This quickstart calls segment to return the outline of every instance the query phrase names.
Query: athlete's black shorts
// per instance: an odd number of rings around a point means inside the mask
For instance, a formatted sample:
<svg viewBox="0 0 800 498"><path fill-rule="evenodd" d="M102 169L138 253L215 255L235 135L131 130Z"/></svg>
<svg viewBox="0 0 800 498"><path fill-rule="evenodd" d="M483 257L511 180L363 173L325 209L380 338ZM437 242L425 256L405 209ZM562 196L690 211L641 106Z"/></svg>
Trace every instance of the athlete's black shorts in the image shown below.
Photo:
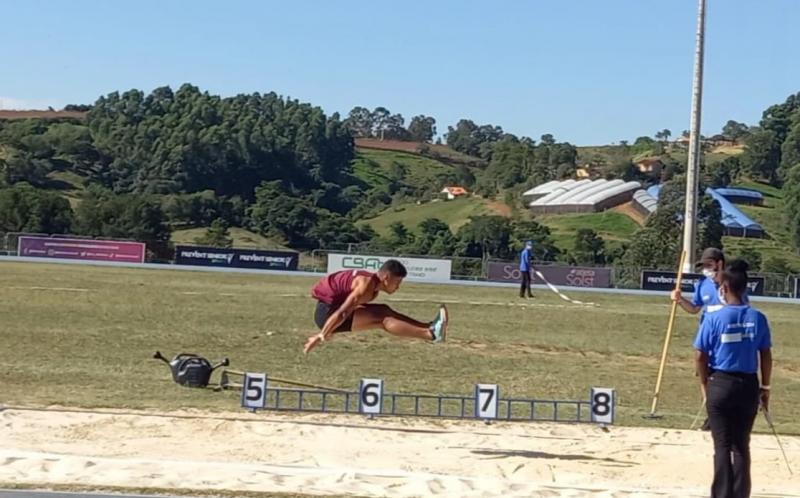
<svg viewBox="0 0 800 498"><path fill-rule="evenodd" d="M328 304L318 301L316 306L314 318L316 324L321 331L328 319L338 308L335 308ZM332 332L336 333L343 332L348 332L352 330L353 318L353 314L351 314Z"/></svg>

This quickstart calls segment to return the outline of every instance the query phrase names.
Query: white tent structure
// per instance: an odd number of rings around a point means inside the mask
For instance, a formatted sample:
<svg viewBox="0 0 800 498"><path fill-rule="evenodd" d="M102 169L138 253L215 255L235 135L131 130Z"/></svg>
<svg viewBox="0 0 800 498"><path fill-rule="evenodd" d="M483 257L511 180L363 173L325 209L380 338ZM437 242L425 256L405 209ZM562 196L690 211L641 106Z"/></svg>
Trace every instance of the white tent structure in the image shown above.
<svg viewBox="0 0 800 498"><path fill-rule="evenodd" d="M550 192L545 195L540 196L530 203L530 208L536 213L550 213L555 214L562 213L595 212L611 208L631 200L634 191L642 188L638 182L625 182L621 180L606 180L602 179L593 181L589 180L569 180L553 185L549 182L543 185Z"/></svg>

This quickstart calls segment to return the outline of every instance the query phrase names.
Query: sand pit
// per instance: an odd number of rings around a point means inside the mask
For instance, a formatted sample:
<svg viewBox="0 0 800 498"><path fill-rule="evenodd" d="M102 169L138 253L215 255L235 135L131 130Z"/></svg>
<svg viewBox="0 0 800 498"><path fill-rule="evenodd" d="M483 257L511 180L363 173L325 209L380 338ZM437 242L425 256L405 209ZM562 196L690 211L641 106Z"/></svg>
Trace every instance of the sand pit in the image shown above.
<svg viewBox="0 0 800 498"><path fill-rule="evenodd" d="M93 413L64 409L34 410L5 409L0 414L0 483L61 484L336 494L399 498L423 496L469 497L706 497L711 475L711 445L708 433L668 430L611 427L607 433L594 426L557 424L484 424L476 422L394 419L369 420L356 416L250 414L245 412L219 413L166 413L106 411ZM800 478L788 474L773 436L759 435L753 437L754 497L800 497ZM784 445L794 468L800 470L800 438L784 437Z"/></svg>

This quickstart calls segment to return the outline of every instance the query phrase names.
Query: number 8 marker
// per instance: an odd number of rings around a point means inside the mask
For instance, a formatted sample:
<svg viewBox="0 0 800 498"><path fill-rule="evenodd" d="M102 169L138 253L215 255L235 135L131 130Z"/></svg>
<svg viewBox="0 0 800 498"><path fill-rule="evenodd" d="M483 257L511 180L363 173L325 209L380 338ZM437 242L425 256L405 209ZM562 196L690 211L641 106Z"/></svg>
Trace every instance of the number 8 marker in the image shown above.
<svg viewBox="0 0 800 498"><path fill-rule="evenodd" d="M615 390L608 388L592 388L590 397L591 405L591 421L595 423L606 424L613 424L614 420L615 401Z"/></svg>

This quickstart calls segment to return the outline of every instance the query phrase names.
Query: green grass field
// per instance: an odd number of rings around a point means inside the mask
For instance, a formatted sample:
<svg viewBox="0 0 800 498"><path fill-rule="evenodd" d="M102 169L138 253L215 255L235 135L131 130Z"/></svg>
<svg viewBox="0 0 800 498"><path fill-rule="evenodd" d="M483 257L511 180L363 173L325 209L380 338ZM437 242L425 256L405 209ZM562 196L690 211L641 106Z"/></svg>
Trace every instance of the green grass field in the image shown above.
<svg viewBox="0 0 800 498"><path fill-rule="evenodd" d="M583 228L593 229L604 239L610 247L620 243L629 241L635 231L640 228L636 222L626 215L613 211L606 211L599 213L552 215L540 215L535 217L536 221L549 227L556 243L560 248L570 250L574 247L576 230Z"/></svg>
<svg viewBox="0 0 800 498"><path fill-rule="evenodd" d="M239 248L286 249L286 246L276 241L239 227L231 227L229 230L231 238L233 239L233 246ZM184 244L191 245L196 244L195 239L202 236L206 232L207 228L188 228L173 231L171 235L171 241L176 244Z"/></svg>
<svg viewBox="0 0 800 498"><path fill-rule="evenodd" d="M648 412L670 305L664 299L593 294L574 296L597 303L597 308L571 306L545 290L523 308L513 289L422 285L407 285L388 302L400 311L425 320L433 318L438 302L451 301L452 325L448 342L440 345L396 339L378 331L353 334L324 345L306 357L301 353L303 342L312 331L313 301L307 296L314 279L309 278L0 262L0 315L4 319L0 339L0 402L12 405L54 405L154 409L201 408L214 411L238 409L237 393L182 388L172 383L166 366L149 358L156 349L170 356L179 352L196 352L213 359L229 356L233 368L353 390L361 377L383 377L388 392L469 394L476 382L497 383L505 396L547 399L587 399L590 386L617 388L619 399L619 424L688 428L699 406L699 392L693 373L691 342L697 318L679 314L659 410L666 418L655 422L641 419ZM796 328L800 311L795 305L763 305L773 325L775 347L774 412L782 432L800 433L795 407L800 401L800 339Z"/></svg>
<svg viewBox="0 0 800 498"><path fill-rule="evenodd" d="M436 176L452 172L453 168L439 161L414 154L402 152L365 149L359 149L353 162L353 174L370 186L380 186L389 182L389 175L393 165L398 165L405 169L405 183L418 186L434 184L440 184Z"/></svg>
<svg viewBox="0 0 800 498"><path fill-rule="evenodd" d="M395 222L402 222L409 230L416 231L419 223L428 218L437 218L448 224L453 232L468 222L470 216L493 214L484 200L474 197L463 197L448 201L441 200L419 204L410 203L389 207L376 217L359 221L359 225L369 224L380 234L386 234L390 225Z"/></svg>

